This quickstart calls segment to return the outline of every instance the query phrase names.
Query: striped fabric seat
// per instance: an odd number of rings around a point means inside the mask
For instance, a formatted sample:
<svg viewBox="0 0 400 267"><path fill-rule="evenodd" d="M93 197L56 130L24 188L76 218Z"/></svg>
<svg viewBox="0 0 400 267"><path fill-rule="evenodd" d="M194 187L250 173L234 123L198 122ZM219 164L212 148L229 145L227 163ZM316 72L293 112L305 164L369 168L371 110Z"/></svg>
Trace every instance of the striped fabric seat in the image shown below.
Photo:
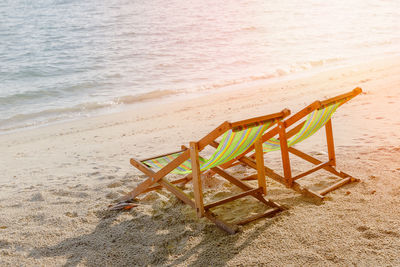
<svg viewBox="0 0 400 267"><path fill-rule="evenodd" d="M298 133L288 140L288 148L306 139L311 136L327 123L332 116L336 110L341 104L342 102L337 103L333 104L322 109L314 111L308 115L304 124L300 131ZM280 150L280 144L279 140L275 138L271 138L271 139L263 143L263 149L264 153L272 151Z"/></svg>
<svg viewBox="0 0 400 267"><path fill-rule="evenodd" d="M254 127L243 129L239 131L230 130L224 133L218 147L212 156L207 160L200 157L200 170L204 171L230 161L240 155L256 142L256 140L263 135L263 134L273 123L270 121L261 125L254 125ZM176 158L183 152L180 152L157 158L148 160L141 162L156 171L159 170ZM191 173L191 160L189 159L171 172L177 174L186 174Z"/></svg>
<svg viewBox="0 0 400 267"><path fill-rule="evenodd" d="M177 153L176 153L161 157L148 160L141 162L143 163L155 171L158 171L169 163L183 153L184 152L179 152ZM172 173L179 174L183 174L191 172L191 160L189 159L183 163L174 170L173 169ZM199 158L200 163L204 163L206 161L204 158L200 157Z"/></svg>

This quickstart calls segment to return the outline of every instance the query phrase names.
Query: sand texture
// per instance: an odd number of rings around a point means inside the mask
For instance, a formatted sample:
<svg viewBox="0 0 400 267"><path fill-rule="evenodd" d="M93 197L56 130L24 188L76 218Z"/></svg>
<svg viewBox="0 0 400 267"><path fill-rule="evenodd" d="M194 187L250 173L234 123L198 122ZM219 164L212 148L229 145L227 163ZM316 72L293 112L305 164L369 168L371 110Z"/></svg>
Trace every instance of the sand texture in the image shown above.
<svg viewBox="0 0 400 267"><path fill-rule="evenodd" d="M0 266L141 266L145 265L210 266L254 266L258 265L279 266L400 266L400 60L399 58L323 72L310 76L277 81L266 86L216 93L186 100L158 104L142 104L130 111L12 133L0 136ZM156 191L141 196L137 207L125 212L108 211L106 207L146 178L128 162L130 157L142 158L179 149L180 145L199 139L226 119L232 121L268 114L288 108L295 112L315 100L331 97L351 90L358 86L365 92L338 109L333 120L333 127L338 168L360 178L361 182L347 185L329 194L323 205L315 205L297 193L267 178L268 197L289 208L272 218L259 220L243 226L238 234L228 235L206 219L197 219L193 210L166 191ZM260 206L248 197L217 209L230 221L260 211ZM239 191L217 177L204 179L205 197L208 201L218 199ZM327 158L323 130L297 147L321 159ZM320 171L303 181L313 188L325 186L335 180L328 172ZM280 171L280 152L265 154L265 164ZM237 176L252 174L251 170L239 165L230 171ZM310 167L307 163L293 158L295 173ZM191 183L185 189L190 192Z"/></svg>

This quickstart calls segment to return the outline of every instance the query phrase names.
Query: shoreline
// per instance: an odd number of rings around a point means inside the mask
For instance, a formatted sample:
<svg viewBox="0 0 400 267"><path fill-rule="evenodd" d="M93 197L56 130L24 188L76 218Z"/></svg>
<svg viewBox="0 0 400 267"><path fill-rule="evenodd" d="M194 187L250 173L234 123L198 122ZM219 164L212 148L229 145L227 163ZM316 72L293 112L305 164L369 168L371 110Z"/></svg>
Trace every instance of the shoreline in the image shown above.
<svg viewBox="0 0 400 267"><path fill-rule="evenodd" d="M400 211L400 164L400 117L396 116L400 111L400 61L397 57L319 73L306 77L279 81L268 86L259 85L240 90L218 92L180 101L148 106L127 111L0 135L0 161L2 165L0 179L0 265L9 266L19 264L28 266L47 265L131 265L175 265L180 266L261 265L283 266L292 265L362 265L399 265L400 225L398 218ZM129 164L129 157L141 158L176 150L181 145L200 138L226 120L238 120L273 113L289 107L293 114L309 103L349 91L360 86L364 93L342 106L333 119L333 130L339 169L360 178L361 182L346 186L329 194L323 205L313 205L298 194L268 179L268 197L290 208L272 218L258 220L241 228L241 233L229 236L204 219L197 219L193 211L180 203L174 196L164 191L152 192L141 198L137 207L127 212L108 212L106 207L143 180L144 176ZM322 132L298 145L319 157L324 157L325 143ZM205 181L205 198L211 200L219 193L224 194L234 190L217 179ZM239 217L257 208L245 201L232 206L232 217ZM332 177L322 171L312 177L317 187L333 181ZM279 170L280 166L279 152L265 155L266 164ZM294 161L297 169L308 169L307 163ZM233 174L245 174L249 171L239 166Z"/></svg>
<svg viewBox="0 0 400 267"><path fill-rule="evenodd" d="M285 74L272 77L232 83L231 85L217 86L216 88L193 91L179 90L174 91L168 90L157 90L146 93L139 94L131 96L116 97L126 100L117 100L123 102L111 106L93 109L85 112L85 109L72 117L64 118L50 117L43 122L36 122L32 121L23 126L19 124L10 124L6 130L1 130L0 135L4 135L16 133L20 131L27 131L39 128L66 123L83 120L126 112L133 111L142 108L147 108L160 103L163 105L176 102L194 99L205 96L211 96L228 91L233 92L241 90L246 90L263 86L274 86L275 84L287 81L309 78L320 74L347 69L354 69L365 64L369 65L382 62L391 61L393 57L385 56L380 58L376 58L363 63L358 62L353 64L348 63L342 66L336 64L319 66L316 68L306 69L302 71L290 73L285 72ZM81 103L83 104L99 106L104 105L99 103ZM38 119L44 119L45 117L38 116ZM400 60L400 56L395 56L395 58ZM65 112L64 116L69 114ZM73 108L66 108L68 110ZM41 113L48 111L42 111ZM11 120L12 118L6 119ZM29 116L25 114L24 116Z"/></svg>

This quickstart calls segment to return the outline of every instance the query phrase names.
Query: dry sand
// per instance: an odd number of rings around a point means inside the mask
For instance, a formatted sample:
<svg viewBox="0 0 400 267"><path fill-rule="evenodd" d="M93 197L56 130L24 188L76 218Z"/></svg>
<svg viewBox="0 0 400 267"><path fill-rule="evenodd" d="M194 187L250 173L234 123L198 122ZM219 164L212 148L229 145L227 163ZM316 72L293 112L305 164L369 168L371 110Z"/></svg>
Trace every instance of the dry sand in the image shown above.
<svg viewBox="0 0 400 267"><path fill-rule="evenodd" d="M400 58L322 72L313 76L281 81L265 86L218 93L189 100L156 105L144 104L130 111L35 129L0 136L0 265L45 266L59 265L74 266L192 265L197 266L241 265L246 266L262 265L281 266L313 265L322 266L400 266ZM173 151L192 140L197 140L225 120L237 120L278 111L286 107L295 112L311 102L351 90L358 85L366 92L338 109L333 122L338 168L363 180L330 193L323 205L316 205L292 191L268 179L268 197L290 208L270 219L262 219L244 226L237 235L228 235L207 220L196 218L194 212L167 191L150 192L139 201L140 205L128 212L109 212L106 207L145 178L128 163L131 156L141 158L159 153ZM234 189L219 180L208 179L205 183L207 199L221 198ZM249 200L245 199L224 209L229 212L228 220L256 211L259 207ZM321 158L326 157L323 135L318 134L302 144L301 148ZM333 178L322 170L311 177L317 187L331 182ZM265 155L266 164L279 169L279 151ZM299 170L307 168L309 164L296 160L292 164ZM233 170L233 174L246 174L250 171L240 166Z"/></svg>

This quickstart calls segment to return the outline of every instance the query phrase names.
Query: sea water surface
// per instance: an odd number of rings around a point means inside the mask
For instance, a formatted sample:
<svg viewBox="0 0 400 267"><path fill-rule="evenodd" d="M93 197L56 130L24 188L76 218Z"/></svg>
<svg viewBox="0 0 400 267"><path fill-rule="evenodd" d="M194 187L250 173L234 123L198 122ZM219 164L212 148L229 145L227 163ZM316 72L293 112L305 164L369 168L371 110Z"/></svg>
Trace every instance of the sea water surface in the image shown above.
<svg viewBox="0 0 400 267"><path fill-rule="evenodd" d="M111 112L122 106L126 106L150 99L157 101L165 95L186 94L214 90L235 84L244 84L256 80L269 80L279 76L327 66L341 66L374 58L393 56L400 54L400 0L338 0L332 1L310 0L252 0L248 1L232 0L221 1L199 0L107 0L1 0L0 5L0 133L32 126L97 114L104 111Z"/></svg>

